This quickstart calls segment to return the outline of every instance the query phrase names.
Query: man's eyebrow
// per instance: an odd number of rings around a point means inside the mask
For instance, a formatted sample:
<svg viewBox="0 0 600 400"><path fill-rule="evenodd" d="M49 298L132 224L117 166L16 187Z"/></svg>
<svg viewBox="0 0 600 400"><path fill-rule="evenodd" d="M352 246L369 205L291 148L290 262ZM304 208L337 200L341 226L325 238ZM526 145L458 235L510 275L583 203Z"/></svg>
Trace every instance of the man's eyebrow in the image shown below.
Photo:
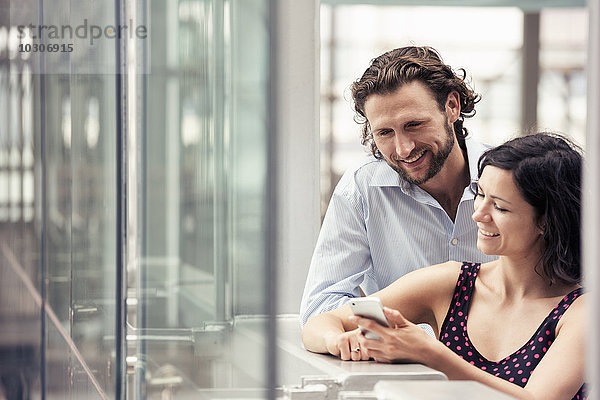
<svg viewBox="0 0 600 400"><path fill-rule="evenodd" d="M415 117L410 119L405 122L407 123L423 123L431 121L431 118L426 116L422 116L424 117Z"/></svg>

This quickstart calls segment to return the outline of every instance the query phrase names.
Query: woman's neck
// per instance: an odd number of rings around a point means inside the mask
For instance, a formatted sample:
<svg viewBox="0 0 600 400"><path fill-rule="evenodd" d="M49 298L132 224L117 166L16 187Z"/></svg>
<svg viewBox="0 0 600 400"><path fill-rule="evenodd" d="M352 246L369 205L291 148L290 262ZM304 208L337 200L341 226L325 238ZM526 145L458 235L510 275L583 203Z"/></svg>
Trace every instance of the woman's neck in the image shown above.
<svg viewBox="0 0 600 400"><path fill-rule="evenodd" d="M491 268L489 276L486 280L489 286L502 297L508 300L519 301L523 299L530 299L556 297L566 294L576 286L557 282L551 284L549 279L544 274L540 253L533 257L511 258L502 255L498 260L493 262L494 266Z"/></svg>

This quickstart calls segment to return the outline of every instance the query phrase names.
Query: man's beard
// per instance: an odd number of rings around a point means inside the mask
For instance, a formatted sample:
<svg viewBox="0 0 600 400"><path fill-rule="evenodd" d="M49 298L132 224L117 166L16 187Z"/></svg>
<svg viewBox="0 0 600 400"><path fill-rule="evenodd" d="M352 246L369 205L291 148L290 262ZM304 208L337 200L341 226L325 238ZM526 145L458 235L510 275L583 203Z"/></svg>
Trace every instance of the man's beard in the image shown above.
<svg viewBox="0 0 600 400"><path fill-rule="evenodd" d="M437 153L433 153L430 163L429 168L424 176L420 178L416 178L409 175L403 168L398 165L393 163L393 160L386 160L389 165L393 169L399 174L401 178L409 183L416 185L420 185L425 183L439 173L452 150L454 145L454 134L452 126L446 121L445 127L447 133L446 140L443 144L443 146ZM409 159L422 152L425 147L421 147L413 150L409 156L405 159Z"/></svg>

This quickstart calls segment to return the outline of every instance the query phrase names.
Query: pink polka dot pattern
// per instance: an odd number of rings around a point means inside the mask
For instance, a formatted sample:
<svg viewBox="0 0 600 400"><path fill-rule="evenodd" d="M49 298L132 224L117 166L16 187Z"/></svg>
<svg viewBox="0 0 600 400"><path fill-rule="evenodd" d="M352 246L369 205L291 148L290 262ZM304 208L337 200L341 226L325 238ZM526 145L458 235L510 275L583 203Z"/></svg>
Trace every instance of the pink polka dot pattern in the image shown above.
<svg viewBox="0 0 600 400"><path fill-rule="evenodd" d="M468 337L467 324L470 301L480 265L479 263L464 262L461 269L451 304L440 332L439 340L466 361L495 376L499 377L517 385L524 387L533 371L539 363L555 339L555 331L558 321L575 299L583 293L583 288L577 289L566 295L541 324L530 340L512 354L497 362L490 361L483 357L471 343ZM587 399L587 388L584 384L572 399Z"/></svg>

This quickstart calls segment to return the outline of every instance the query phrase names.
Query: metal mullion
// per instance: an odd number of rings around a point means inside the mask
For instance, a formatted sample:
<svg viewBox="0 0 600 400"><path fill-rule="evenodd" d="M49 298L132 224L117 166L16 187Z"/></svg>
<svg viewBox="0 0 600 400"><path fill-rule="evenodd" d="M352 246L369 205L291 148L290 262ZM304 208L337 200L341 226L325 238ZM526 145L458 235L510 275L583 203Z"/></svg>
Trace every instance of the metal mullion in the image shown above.
<svg viewBox="0 0 600 400"><path fill-rule="evenodd" d="M225 50L224 41L224 10L223 1L213 0L212 4L213 10L212 18L213 22L213 67L214 77L212 90L213 116L214 169L213 204L214 222L213 226L214 238L214 261L216 321L225 321L227 317L227 268L228 264L227 199L228 176L227 153L225 146L225 120L226 116L225 109L225 104L228 100L225 84L224 55ZM219 100L219 96L224 97Z"/></svg>
<svg viewBox="0 0 600 400"><path fill-rule="evenodd" d="M115 41L115 100L116 112L115 116L116 128L115 133L116 137L115 172L116 192L115 241L116 239L115 258L115 380L115 399L124 400L126 395L126 386L125 382L126 376L126 347L125 342L126 316L125 300L126 290L126 267L125 263L126 255L127 221L126 207L127 203L127 171L126 164L127 160L126 133L125 123L126 119L126 95L124 77L125 68L122 64L126 58L124 56L126 50L125 45L126 41L119 37ZM114 5L116 26L121 25L126 15L125 10L126 2L115 0Z"/></svg>

